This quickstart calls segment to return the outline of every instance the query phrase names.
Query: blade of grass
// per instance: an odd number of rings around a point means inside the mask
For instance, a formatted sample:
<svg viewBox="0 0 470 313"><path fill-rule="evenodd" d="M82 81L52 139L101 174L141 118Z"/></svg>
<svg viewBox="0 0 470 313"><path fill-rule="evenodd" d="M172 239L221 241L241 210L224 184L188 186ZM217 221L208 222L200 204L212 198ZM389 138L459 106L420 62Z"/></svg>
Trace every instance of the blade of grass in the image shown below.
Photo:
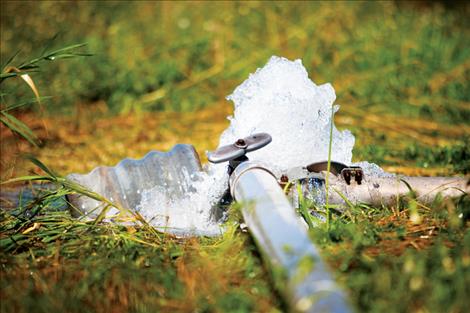
<svg viewBox="0 0 470 313"><path fill-rule="evenodd" d="M23 176L15 178L10 179L6 181L0 183L1 185L5 185L10 184L21 182L36 181L48 181L52 182L55 181L55 180L47 176L37 175L32 175L30 176Z"/></svg>
<svg viewBox="0 0 470 313"><path fill-rule="evenodd" d="M51 47L53 43L57 38L61 32L59 31L46 42L44 47L40 55L42 56L46 54L47 50Z"/></svg>
<svg viewBox="0 0 470 313"><path fill-rule="evenodd" d="M37 100L38 99L34 98L15 104L11 105L0 111L2 112L6 112L25 106L37 102ZM53 98L49 96L42 96L44 97L40 97L40 99L41 101Z"/></svg>
<svg viewBox="0 0 470 313"><path fill-rule="evenodd" d="M56 179L57 179L58 175L56 174L43 163L31 154L26 154L24 157L28 160L30 161L37 166L42 170L48 174L51 178Z"/></svg>
<svg viewBox="0 0 470 313"><path fill-rule="evenodd" d="M326 194L325 208L327 213L327 228L328 232L330 230L331 218L331 214L329 204L329 179L331 164L332 145L333 137L333 124L335 109L334 111L334 107L332 104L331 110L330 131L329 137L328 156L327 168L327 172L325 180Z"/></svg>
<svg viewBox="0 0 470 313"><path fill-rule="evenodd" d="M37 138L30 128L10 114L3 111L1 113L0 120L5 126L15 133L19 135L36 147L38 147Z"/></svg>
<svg viewBox="0 0 470 313"><path fill-rule="evenodd" d="M37 100L39 104L40 102L40 96L37 88L34 82L28 74L24 73L19 69L16 67L10 66L5 69L5 73L16 73L23 79L33 92Z"/></svg>
<svg viewBox="0 0 470 313"><path fill-rule="evenodd" d="M6 63L2 65L2 69L5 69L15 58L20 52L22 50L18 50L5 62Z"/></svg>
<svg viewBox="0 0 470 313"><path fill-rule="evenodd" d="M11 77L15 77L23 75L26 73L30 73L39 72L38 70L35 70L34 71L32 67L30 68L26 68L21 70L21 72L16 72L4 73L6 72L0 73L0 83L4 81L6 79ZM34 67L34 69L38 68L36 67Z"/></svg>
<svg viewBox="0 0 470 313"><path fill-rule="evenodd" d="M306 222L310 230L311 229L314 227L311 217L311 216L308 210L308 206L303 195L302 189L301 188L301 184L297 184L297 191L299 199L299 212Z"/></svg>
<svg viewBox="0 0 470 313"><path fill-rule="evenodd" d="M23 63L17 68L22 69L29 67L27 66L33 66L38 63L45 60L50 61L56 60L61 58L61 55L68 54L66 55L81 56L90 56L93 54L85 53L78 53L80 52L74 53L70 51L76 49L83 47L87 45L86 43L79 43L81 44L76 44L72 45L52 51L46 54L39 57ZM69 52L67 53L64 52Z"/></svg>

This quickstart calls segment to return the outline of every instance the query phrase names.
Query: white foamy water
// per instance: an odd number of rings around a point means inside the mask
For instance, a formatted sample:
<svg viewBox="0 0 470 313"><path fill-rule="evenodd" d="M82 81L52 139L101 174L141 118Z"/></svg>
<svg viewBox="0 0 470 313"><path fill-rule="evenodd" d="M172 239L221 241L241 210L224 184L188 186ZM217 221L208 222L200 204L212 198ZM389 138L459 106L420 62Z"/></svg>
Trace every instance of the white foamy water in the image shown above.
<svg viewBox="0 0 470 313"><path fill-rule="evenodd" d="M249 154L251 160L260 160L272 166L274 170L283 170L294 167L328 159L328 151L332 110L338 111L339 106L332 106L336 98L335 92L331 84L317 85L309 79L308 74L300 60L290 61L284 58L272 57L264 67L258 70L239 86L235 90L227 99L231 100L235 103L234 116L229 118L231 123L228 129L223 132L220 141L222 146L253 133L266 132L273 137L272 143L260 150ZM348 130L340 131L333 127L332 159L347 164L351 163L354 137Z"/></svg>
<svg viewBox="0 0 470 313"><path fill-rule="evenodd" d="M227 99L234 102L234 115L229 117L230 125L220 137L220 146L233 143L236 139L245 137L253 133L264 132L269 133L273 139L271 144L248 155L251 160L261 161L277 173L288 168L328 160L328 151L332 110L337 111L340 106L333 106L336 96L331 84L316 85L308 76L307 72L300 60L291 61L283 58L273 56L265 66L249 76ZM190 179L189 183L197 190L189 193L183 198L174 199L165 192L164 186L157 186L142 193L142 203L138 207L138 211L154 226L171 230L185 230L195 234L217 235L221 232L220 226L211 216L211 208L220 198L227 187L228 176L226 172L226 164L218 165L210 165L206 166L206 172ZM351 165L353 148L355 139L349 130L339 131L333 126L332 160ZM361 163L366 167L365 172L368 168L380 174L380 168Z"/></svg>
<svg viewBox="0 0 470 313"><path fill-rule="evenodd" d="M227 188L228 175L224 166L220 165L207 168L205 172L194 174L192 177L188 177L188 184L191 184L196 192L188 192L184 198L175 198L172 194L168 193L165 186L156 186L151 189L143 191L141 203L136 209L145 219L150 224L162 230L179 235L203 235L212 236L221 234L222 230L220 225L215 220L212 215L212 207L220 198L223 193Z"/></svg>

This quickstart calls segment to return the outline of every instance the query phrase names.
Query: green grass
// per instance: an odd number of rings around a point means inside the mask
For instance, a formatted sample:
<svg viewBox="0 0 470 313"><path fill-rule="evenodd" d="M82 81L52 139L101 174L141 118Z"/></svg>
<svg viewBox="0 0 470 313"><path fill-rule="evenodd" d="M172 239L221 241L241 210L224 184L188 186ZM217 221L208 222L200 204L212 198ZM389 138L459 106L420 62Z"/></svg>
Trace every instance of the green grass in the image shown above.
<svg viewBox="0 0 470 313"><path fill-rule="evenodd" d="M69 213L55 209L55 199L73 191L65 186L56 191L45 193L40 202L12 211L0 211L0 260L2 268L1 292L2 312L98 311L103 312L114 311L133 312L174 311L243 312L284 310L283 304L271 285L273 281L264 267L253 243L247 233L239 232L237 225L242 221L239 212L234 208L227 223L228 229L224 237L211 239L205 238L183 240L155 232L151 228L81 221L71 217ZM401 312L408 311L443 312L464 312L468 304L466 288L470 282L470 200L468 196L459 200L435 203L433 207L417 206L413 198L405 199L399 206L390 208L351 207L344 216L332 215L330 223L310 228L311 237L318 245L341 285L345 288L355 308L362 312ZM419 214L420 219L411 219L412 213ZM308 208L308 203L304 202L303 209Z"/></svg>
<svg viewBox="0 0 470 313"><path fill-rule="evenodd" d="M378 2L290 3L177 3L27 2L2 1L1 5L1 65L19 50L14 66L40 55L45 43L60 31L50 50L83 41L94 56L47 64L47 70L29 73L43 96L53 95L42 101L51 115L42 124L26 105L11 111L44 142L40 149L27 146L2 129L2 180L21 175L44 175L37 167L18 160L17 153L31 152L58 173L85 172L100 164L112 165L124 157L139 158L152 149L166 150L178 142L194 143L200 154L216 146L219 134L226 126L225 116L232 111L224 97L273 54L301 59L315 83L332 82L342 107L335 119L339 125L353 130L357 140L353 160L369 160L404 174L459 175L469 174L469 78L470 64L468 5L449 9L438 4ZM55 210L54 193L29 206L0 212L0 312L73 312L77 311L116 312L192 311L205 312L252 312L283 311L287 310L273 287L274 283L249 235L235 226L242 221L236 209L232 209L229 230L222 238L181 240L156 233L146 226L122 226L71 219L69 213ZM469 201L436 203L428 209L406 198L398 206L385 208L352 207L346 216L331 215L330 225L312 229L311 234L358 312L465 312L470 304L466 292L470 283ZM2 83L2 111L6 104L30 103L31 91L21 80ZM71 191L62 187L57 196Z"/></svg>
<svg viewBox="0 0 470 313"><path fill-rule="evenodd" d="M382 165L390 164L394 163L393 159L398 159L411 162L412 165L422 168L426 168L435 166L444 165L448 167L450 172L456 174L466 174L470 173L470 142L469 138L463 138L462 140L450 145L446 145L441 147L437 146L428 146L414 142L409 144L403 149L391 150L375 144L366 145L362 147L360 152L356 157L360 159L378 163Z"/></svg>
<svg viewBox="0 0 470 313"><path fill-rule="evenodd" d="M449 10L436 5L385 2L377 3L358 2L270 3L255 2L245 3L161 3L143 2L138 5L124 2L27 3L6 1L1 3L1 57L4 61L20 50L19 59L32 56L43 49L44 43L59 33L54 44L62 46L79 42L87 43L94 57L51 64L51 70L40 75L43 83L38 87L46 95L54 95L47 105L52 109L73 112L76 102L91 104L102 99L113 112L160 110L192 111L221 101L254 69L264 64L272 54L292 58L300 58L316 83L333 82L342 104L351 105L360 110L428 117L448 123L468 121L470 112L468 107L469 91L467 82L470 68L469 30L467 21L468 5ZM7 89L15 97L27 91L15 87Z"/></svg>
<svg viewBox="0 0 470 313"><path fill-rule="evenodd" d="M258 258L253 256L255 248L246 235L235 232L235 228L230 228L222 238L182 240L156 233L147 228L77 221L66 212L47 209L31 218L20 215L15 217L2 210L0 228L0 260L2 268L1 291L1 312L84 312L148 312L163 311L186 312L190 311L225 312L243 312L272 310L280 304L270 286L268 277Z"/></svg>
<svg viewBox="0 0 470 313"><path fill-rule="evenodd" d="M469 303L465 295L470 279L470 200L468 196L460 201L437 204L431 208L420 207L414 211L420 215L419 223L412 219L411 201L396 208L386 208L376 209L369 207L351 208L347 216L336 217L333 221L329 232L326 226L311 229L311 237L321 247L325 257L333 268L339 282L343 283L358 312L465 312Z"/></svg>

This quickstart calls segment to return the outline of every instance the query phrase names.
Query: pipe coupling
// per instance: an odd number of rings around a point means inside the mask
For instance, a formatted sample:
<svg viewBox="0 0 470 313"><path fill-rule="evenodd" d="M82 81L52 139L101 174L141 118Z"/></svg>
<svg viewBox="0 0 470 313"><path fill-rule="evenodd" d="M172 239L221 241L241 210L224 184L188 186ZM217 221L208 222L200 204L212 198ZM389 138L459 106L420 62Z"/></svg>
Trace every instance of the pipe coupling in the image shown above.
<svg viewBox="0 0 470 313"><path fill-rule="evenodd" d="M234 171L231 175L229 179L229 186L231 195L233 199L237 200L235 196L235 191L237 183L240 177L247 172L254 169L258 169L263 170L272 175L275 180L277 178L276 177L273 172L268 169L267 166L260 162L252 161L246 161L237 166Z"/></svg>

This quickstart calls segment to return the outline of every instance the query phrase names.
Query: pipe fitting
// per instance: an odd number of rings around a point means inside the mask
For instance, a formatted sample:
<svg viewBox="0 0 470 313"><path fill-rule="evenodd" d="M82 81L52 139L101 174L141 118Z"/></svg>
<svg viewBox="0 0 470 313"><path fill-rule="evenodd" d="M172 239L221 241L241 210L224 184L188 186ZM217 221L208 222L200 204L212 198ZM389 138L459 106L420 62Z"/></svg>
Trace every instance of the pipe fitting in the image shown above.
<svg viewBox="0 0 470 313"><path fill-rule="evenodd" d="M236 200L241 200L236 198L234 191L236 188L236 186L240 177L247 172L254 169L257 169L265 171L271 175L272 175L275 180L277 178L276 177L273 172L270 171L265 165L260 162L252 161L247 161L238 165L230 176L229 181L229 185L231 196Z"/></svg>

